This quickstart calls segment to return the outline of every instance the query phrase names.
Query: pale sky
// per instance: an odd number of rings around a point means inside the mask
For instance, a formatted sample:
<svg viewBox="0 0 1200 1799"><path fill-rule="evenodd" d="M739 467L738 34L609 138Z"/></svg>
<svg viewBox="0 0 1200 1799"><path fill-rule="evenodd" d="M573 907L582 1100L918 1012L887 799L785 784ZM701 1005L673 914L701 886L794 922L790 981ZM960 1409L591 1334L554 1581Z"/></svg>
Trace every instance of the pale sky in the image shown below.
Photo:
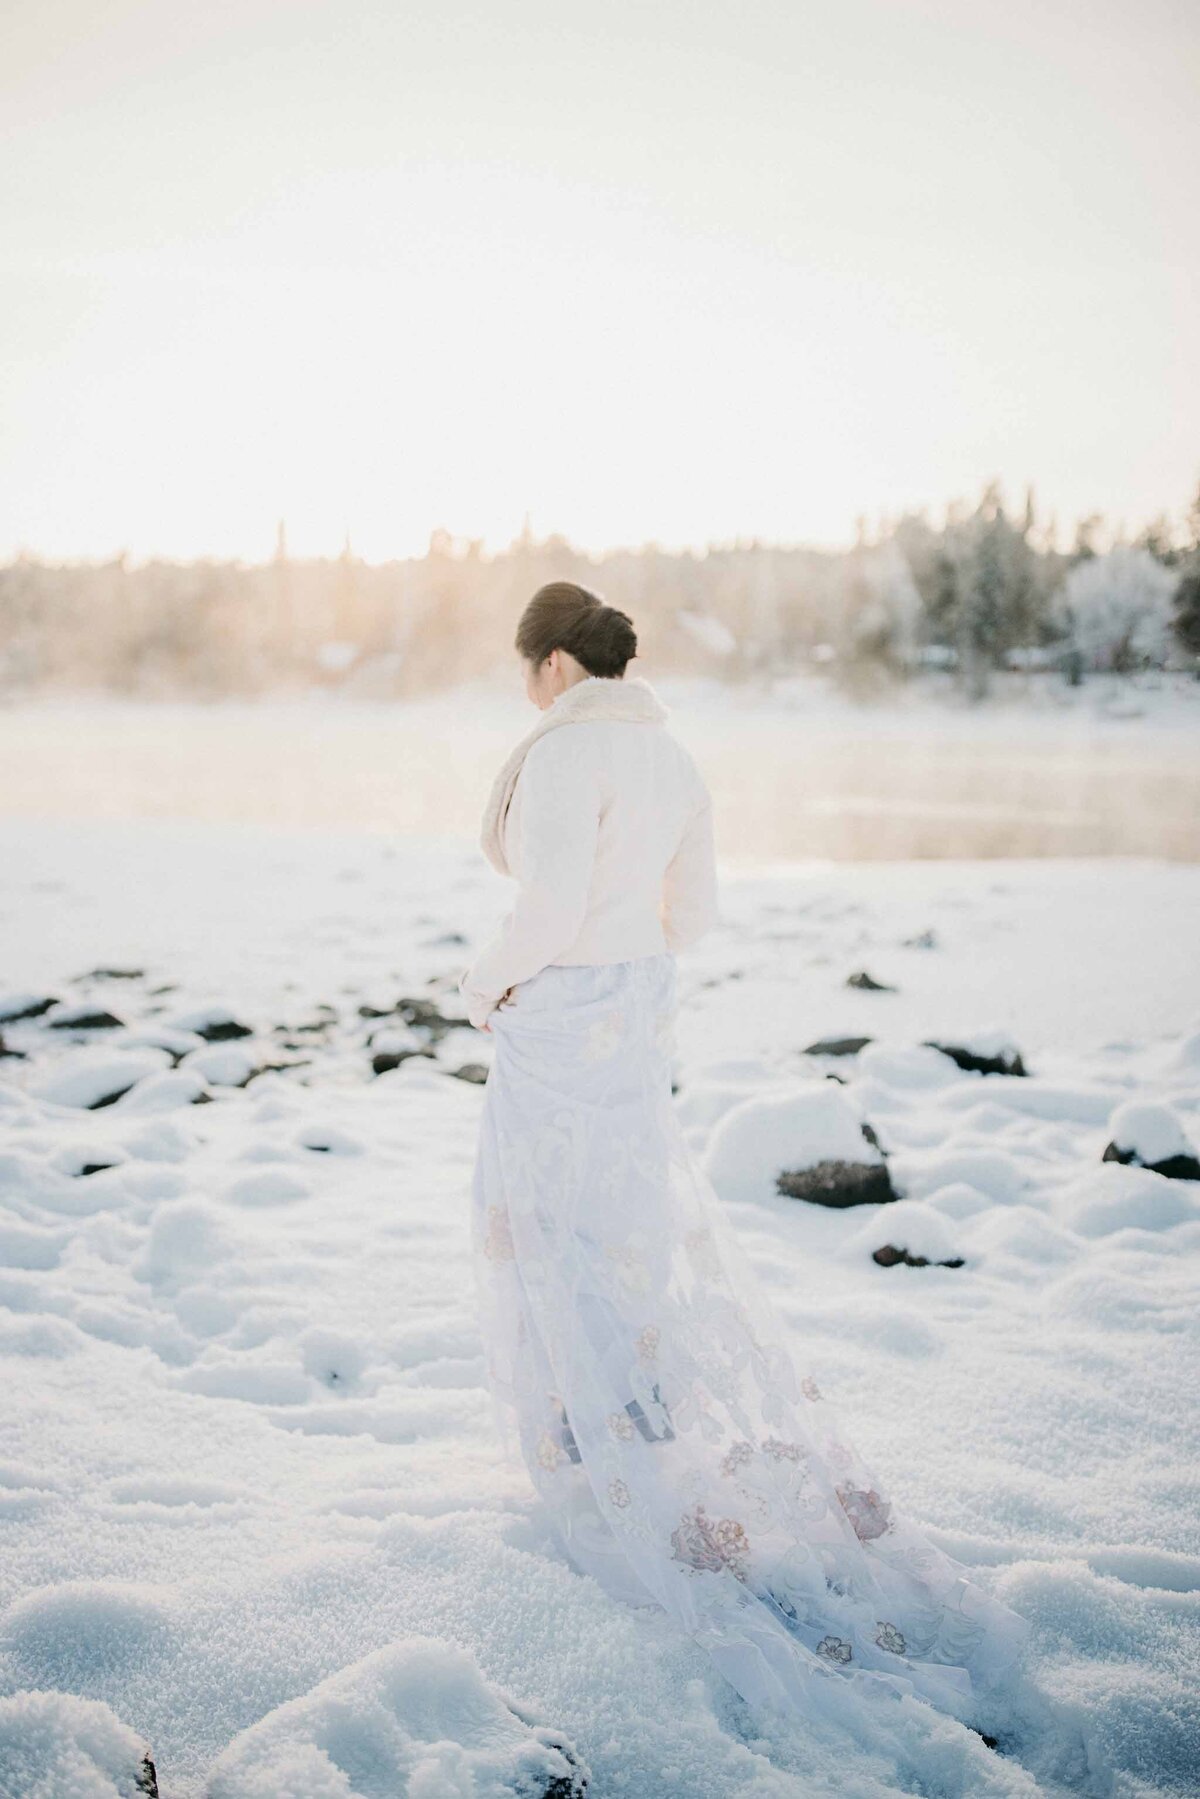
<svg viewBox="0 0 1200 1799"><path fill-rule="evenodd" d="M1068 543L1077 517L1099 510L1132 534L1159 511L1181 514L1200 482L1200 15L1196 0L657 0L516 0L472 7L457 0L6 0L0 25L0 321L0 554L268 557L281 516L296 554L337 554L345 532L368 560L422 552L434 526L503 549L524 518L596 552L615 545L704 546L743 537L832 546L852 540L855 518L973 498L995 476L1016 507L1028 482Z"/></svg>

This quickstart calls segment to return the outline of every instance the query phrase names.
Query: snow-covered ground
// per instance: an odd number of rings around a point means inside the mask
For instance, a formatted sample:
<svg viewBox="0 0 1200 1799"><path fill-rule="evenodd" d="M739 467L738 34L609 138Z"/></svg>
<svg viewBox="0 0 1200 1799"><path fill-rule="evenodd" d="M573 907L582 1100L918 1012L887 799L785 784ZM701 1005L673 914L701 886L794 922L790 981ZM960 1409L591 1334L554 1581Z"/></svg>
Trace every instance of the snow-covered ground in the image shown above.
<svg viewBox="0 0 1200 1799"><path fill-rule="evenodd" d="M870 862L723 869L723 922L680 963L678 1102L691 1138L803 1360L914 1519L1034 1623L1031 1679L978 1735L916 1703L881 1718L849 1707L784 1722L750 1714L690 1641L613 1603L562 1564L522 1471L498 1459L467 1256L468 1192L482 1088L489 1036L422 1023L416 998L461 1017L453 983L510 894L468 839L151 821L75 824L24 819L0 823L0 1012L11 1011L0 1068L0 1786L3 1799L127 1797L148 1745L164 1799L451 1799L568 1790L585 1763L594 1799L812 1799L818 1795L1186 1794L1200 1790L1200 1368L1196 1354L1200 1183L1103 1157L1109 1143L1148 1162L1200 1146L1200 866L1145 860ZM803 1123L832 1075L843 1104L875 1130L900 1201L837 1211L781 1196L749 1147L771 1140L793 1168L811 1151ZM967 1070L927 1042L1021 1052L1024 1076ZM808 1055L816 1039L869 1037L856 1055ZM871 1252L889 1242L931 1264L879 1266ZM77 1005L121 1022L81 1026ZM846 985L863 970L886 990Z"/></svg>

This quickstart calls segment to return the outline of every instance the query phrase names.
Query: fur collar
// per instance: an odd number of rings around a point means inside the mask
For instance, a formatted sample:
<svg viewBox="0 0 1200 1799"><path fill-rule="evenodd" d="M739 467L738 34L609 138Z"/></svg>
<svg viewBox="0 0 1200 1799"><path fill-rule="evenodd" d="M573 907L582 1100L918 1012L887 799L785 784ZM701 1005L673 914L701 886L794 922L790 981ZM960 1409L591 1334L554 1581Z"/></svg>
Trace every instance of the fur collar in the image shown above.
<svg viewBox="0 0 1200 1799"><path fill-rule="evenodd" d="M564 690L541 714L539 720L509 753L496 776L484 811L479 841L490 864L502 874L510 873L503 845L504 822L520 768L531 745L547 731L567 723L600 719L662 724L670 714L643 676L605 677L587 676Z"/></svg>

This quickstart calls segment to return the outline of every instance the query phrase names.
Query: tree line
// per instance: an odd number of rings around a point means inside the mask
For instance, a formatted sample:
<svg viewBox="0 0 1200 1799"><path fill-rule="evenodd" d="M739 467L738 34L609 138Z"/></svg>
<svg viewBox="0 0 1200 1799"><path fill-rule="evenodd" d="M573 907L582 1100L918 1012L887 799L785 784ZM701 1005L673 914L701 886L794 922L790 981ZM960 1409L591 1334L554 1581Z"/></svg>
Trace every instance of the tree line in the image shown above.
<svg viewBox="0 0 1200 1799"><path fill-rule="evenodd" d="M849 688L870 689L936 666L950 670L970 700L983 697L996 670L1015 667L1051 672L1078 683L1091 671L1178 668L1200 673L1200 490L1181 522L1162 517L1131 541L1119 537L1102 549L1103 519L1082 520L1069 551L1056 548L1054 527L1039 522L1032 492L1011 512L994 481L973 505L954 501L937 525L921 510L885 522L872 534L861 519L855 544L839 552L745 540L675 553L652 544L590 556L557 534L538 541L528 529L495 556L437 529L423 555L368 565L347 544L338 558L293 559L282 541L267 562L131 560L54 564L24 554L0 568L0 694L85 687L132 695L222 697L333 686L368 697L398 697L485 676L510 660L516 618L535 588L551 579L576 579L635 618L642 661L667 672L719 674L730 681L816 666Z"/></svg>

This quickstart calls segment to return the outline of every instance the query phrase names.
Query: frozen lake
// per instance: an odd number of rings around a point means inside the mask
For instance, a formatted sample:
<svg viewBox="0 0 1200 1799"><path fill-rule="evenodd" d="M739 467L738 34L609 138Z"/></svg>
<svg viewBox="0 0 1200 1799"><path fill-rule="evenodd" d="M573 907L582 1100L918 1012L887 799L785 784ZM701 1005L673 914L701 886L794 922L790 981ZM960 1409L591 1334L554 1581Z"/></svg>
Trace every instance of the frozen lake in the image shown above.
<svg viewBox="0 0 1200 1799"><path fill-rule="evenodd" d="M1145 855L1200 861L1200 682L1160 678L1153 688L1091 680L1082 690L1014 685L979 710L913 693L879 706L853 705L811 681L780 683L769 693L653 676L677 732L697 755L716 800L720 856L738 864L827 857L835 859ZM0 816L109 820L167 818L312 827L333 825L401 836L474 833L489 782L506 749L536 720L513 672L500 687L459 689L417 701L377 703L324 694L259 702L134 702L86 695L16 703L0 709Z"/></svg>

